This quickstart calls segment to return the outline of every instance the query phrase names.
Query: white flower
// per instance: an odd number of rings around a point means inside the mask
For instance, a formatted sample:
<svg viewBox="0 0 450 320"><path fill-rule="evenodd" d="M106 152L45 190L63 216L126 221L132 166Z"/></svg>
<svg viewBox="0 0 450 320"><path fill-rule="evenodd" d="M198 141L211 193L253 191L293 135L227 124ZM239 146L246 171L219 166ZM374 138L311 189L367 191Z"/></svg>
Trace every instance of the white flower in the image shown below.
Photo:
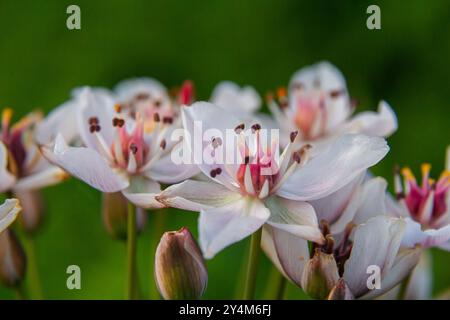
<svg viewBox="0 0 450 320"><path fill-rule="evenodd" d="M178 148L179 143L168 140L171 131L175 129L178 121L174 113L170 113L168 102L163 97L150 90L146 92L136 91L134 96L130 94L130 100L120 102L112 95L104 91L94 90L85 87L77 98L78 103L76 107L75 118L77 122L78 134L82 142L83 147L77 147L69 146L61 134L57 135L55 141L42 147L44 155L53 163L63 168L68 172L97 189L104 192L113 192L122 191L127 198L138 206L147 207L161 207L160 203L154 200L154 196L161 191L159 183L172 183L181 181L195 173L193 166L174 165L169 156L173 148ZM118 87L118 96L125 98L134 86L124 84ZM141 82L137 82L136 86L140 88Z"/></svg>
<svg viewBox="0 0 450 320"><path fill-rule="evenodd" d="M234 138L237 139L242 161L234 164L229 164L217 161L210 162L204 161L198 167L209 179L205 181L188 180L180 184L169 187L158 196L158 200L169 206L195 211L200 211L199 226L200 245L206 257L210 258L225 247L246 237L256 231L266 223L274 227L322 244L324 239L318 228L318 223L313 207L304 201L322 198L341 188L384 157L389 150L384 139L353 135L344 136L317 157L309 159L309 148L294 149L297 137L295 131L291 135L291 141L282 153L278 162L275 156L278 146L278 140L267 142L260 138L260 124L254 124L245 131L245 125L232 115L222 108L208 103L195 103L190 107L183 109L183 126L192 138L200 125L204 130L213 129L224 137L226 129L234 129ZM214 137L210 140L201 142L203 147L201 152L208 149L226 156L235 145ZM253 153L249 149L250 144L254 146ZM249 141L245 135L250 132Z"/></svg>
<svg viewBox="0 0 450 320"><path fill-rule="evenodd" d="M36 127L42 119L42 115L36 112L28 114L18 122L11 126L12 109L4 109L2 115L0 147L0 192L10 191L16 193L35 190L58 183L65 179L67 175L63 170L51 164L42 156L38 146L35 142L35 133Z"/></svg>
<svg viewBox="0 0 450 320"><path fill-rule="evenodd" d="M323 199L311 203L316 210L318 217L321 221L322 232L326 240L323 244L314 244L310 252L307 241L285 231L268 226L264 229L262 245L264 249L270 258L285 276L315 298L344 299L360 298L364 299L376 297L388 291L403 280L417 263L420 253L420 248L402 250L400 246L406 223L403 219L388 217L385 210L384 201L386 184L384 180L377 178L366 181L361 185L361 177L357 177L352 183ZM367 284L371 273L367 269L372 266L376 266L380 271L381 288L369 289Z"/></svg>
<svg viewBox="0 0 450 320"><path fill-rule="evenodd" d="M19 202L17 199L6 199L4 203L0 205L0 233L13 223L21 209Z"/></svg>
<svg viewBox="0 0 450 320"><path fill-rule="evenodd" d="M278 90L277 97L269 98L269 106L280 126L288 131L298 130L302 140L312 144L317 148L346 133L360 133L373 136L387 137L397 129L397 120L394 112L386 102L381 101L378 107L378 113L370 111L360 113L351 118L353 107L347 89L345 79L339 70L328 62L322 62L317 64L303 68L296 72L291 79L288 95L284 89Z"/></svg>

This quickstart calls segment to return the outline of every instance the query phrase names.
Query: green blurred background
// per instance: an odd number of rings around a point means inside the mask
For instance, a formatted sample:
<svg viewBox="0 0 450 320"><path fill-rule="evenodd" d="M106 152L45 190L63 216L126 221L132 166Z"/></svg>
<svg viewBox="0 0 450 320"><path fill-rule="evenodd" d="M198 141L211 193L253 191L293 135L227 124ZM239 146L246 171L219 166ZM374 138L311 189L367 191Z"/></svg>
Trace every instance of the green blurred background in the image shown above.
<svg viewBox="0 0 450 320"><path fill-rule="evenodd" d="M391 180L393 164L410 165L417 174L420 163L427 161L433 164L432 174L437 177L443 168L445 147L449 143L450 5L449 0L417 1L295 1L239 0L191 1L168 0L162 1L55 1L24 1L0 0L0 107L10 106L16 110L16 119L36 107L48 111L68 99L71 88L83 85L111 87L123 78L138 76L152 76L171 87L188 78L195 82L198 99L208 99L213 86L221 80L232 80L242 84L252 84L262 94L281 85L286 85L292 73L302 66L326 59L338 66L346 76L351 94L361 102L360 110L375 109L379 99L386 99L397 112L400 128L389 140L391 151L385 160L375 168L374 172ZM46 223L42 231L36 238L39 268L45 297L55 299L122 299L125 291L125 247L123 243L111 240L103 228L100 212L100 193L72 178L64 184L44 190L48 209ZM227 248L208 263L210 278L205 298L229 298L234 297L248 240ZM142 291L147 296L153 275L150 266L154 248L154 224L158 213L150 213L146 231L139 238L139 269ZM435 292L450 287L450 253L435 251ZM167 213L167 229L175 230L187 224L196 235L197 214L173 210ZM374 2L381 7L382 30L371 31L366 28L366 7ZM80 265L82 272L82 289L70 291L66 287L66 267L72 264ZM81 7L81 30L70 31L66 27L66 7L74 3ZM263 267L259 275L257 297L263 297L265 284L270 270L268 260L263 256ZM289 285L287 298L302 297L298 289ZM0 287L0 298L10 298L14 296L10 290Z"/></svg>

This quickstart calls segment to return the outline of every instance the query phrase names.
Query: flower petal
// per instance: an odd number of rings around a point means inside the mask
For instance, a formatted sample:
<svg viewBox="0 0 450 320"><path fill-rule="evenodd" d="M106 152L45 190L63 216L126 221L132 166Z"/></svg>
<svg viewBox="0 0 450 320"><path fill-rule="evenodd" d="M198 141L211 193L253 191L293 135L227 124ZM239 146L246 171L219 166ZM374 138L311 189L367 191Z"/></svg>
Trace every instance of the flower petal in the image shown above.
<svg viewBox="0 0 450 320"><path fill-rule="evenodd" d="M231 191L222 185L212 181L205 181L187 180L181 183L173 185L167 188L158 195L158 201L159 201L167 206L194 211L199 211L203 209L207 209L224 206L241 199L241 194Z"/></svg>
<svg viewBox="0 0 450 320"><path fill-rule="evenodd" d="M293 200L304 201L320 199L332 193L346 185L371 166L375 165L378 162L386 155L389 149L384 139L376 137L369 137L361 135L344 135L338 139L325 151L309 161L306 165L300 168L290 176L278 191L278 195Z"/></svg>
<svg viewBox="0 0 450 320"><path fill-rule="evenodd" d="M221 250L228 246L245 238L258 230L266 222L270 215L270 211L259 200L243 197L239 200L233 202L222 207L202 210L199 219L199 235L200 245L204 254L205 258L211 258Z"/></svg>
<svg viewBox="0 0 450 320"><path fill-rule="evenodd" d="M292 281L300 287L303 271L310 258L308 245L307 241L281 229L270 227L274 246L278 260L284 272L289 278Z"/></svg>
<svg viewBox="0 0 450 320"><path fill-rule="evenodd" d="M56 137L59 132L69 143L75 140L79 136L78 131L77 122L73 120L76 119L76 114L80 103L76 96L52 110L37 126L36 131L36 141L40 144L46 144L52 142Z"/></svg>
<svg viewBox="0 0 450 320"><path fill-rule="evenodd" d="M292 88L296 85L301 85L303 90L310 91L321 90L325 95L325 104L327 112L327 117L328 121L326 126L327 130L332 130L347 119L352 111L347 90L345 78L339 70L335 66L328 62L324 61L301 69L292 76L290 83L290 88ZM341 93L336 97L332 97L330 93L339 92ZM295 104L291 102L289 107L294 108ZM290 97L294 97L294 95L290 93Z"/></svg>
<svg viewBox="0 0 450 320"><path fill-rule="evenodd" d="M406 278L406 277L413 269L417 264L419 260L422 249L419 247L411 249L403 249L398 253L392 266L386 274L381 276L381 288L370 291L361 297L359 299L372 299L381 295L389 291L397 285Z"/></svg>
<svg viewBox="0 0 450 320"><path fill-rule="evenodd" d="M420 256L420 259L417 265L412 272L411 276L408 282L408 285L405 297L406 300L421 300L430 299L432 296L432 281L433 277L432 270L432 258L431 253L427 251L423 251Z"/></svg>
<svg viewBox="0 0 450 320"><path fill-rule="evenodd" d="M122 191L123 195L131 202L137 206L143 208L161 208L165 206L163 204L156 200L157 195L161 192L160 184L152 180L141 177L135 177L130 180L130 186Z"/></svg>
<svg viewBox="0 0 450 320"><path fill-rule="evenodd" d="M148 177L156 181L168 184L177 183L185 180L195 175L200 171L196 165L192 164L176 164L172 161L170 152L169 154L163 157L154 163L151 167L145 174Z"/></svg>
<svg viewBox="0 0 450 320"><path fill-rule="evenodd" d="M364 182L355 193L347 208L339 219L331 227L331 231L334 235L343 231L348 223L353 223L355 226L367 222L370 218L382 215L386 215L385 195L386 193L387 183L382 177L376 177Z"/></svg>
<svg viewBox="0 0 450 320"><path fill-rule="evenodd" d="M256 111L260 108L261 104L261 99L258 93L253 87L247 86L241 88L236 84L232 82L228 81L223 81L216 86L213 91L210 101L214 104L238 114L246 113L250 114Z"/></svg>
<svg viewBox="0 0 450 320"><path fill-rule="evenodd" d="M8 227L16 218L21 209L19 202L17 199L6 199L4 203L0 205L0 233Z"/></svg>
<svg viewBox="0 0 450 320"><path fill-rule="evenodd" d="M98 143L96 138L90 131L90 119L94 117L98 119L98 124L101 128L98 133L100 134L108 146L112 145L114 133L112 122L114 115L114 108L115 102L112 97L112 96L108 91L100 89L86 87L80 90L79 97L79 107L77 111L77 123L80 136L86 146L95 150L98 150Z"/></svg>
<svg viewBox="0 0 450 320"><path fill-rule="evenodd" d="M127 177L116 171L111 168L105 159L100 156L95 150L83 147L68 147L62 136L58 134L53 148L46 146L41 148L45 157L52 163L59 166L72 175L82 180L93 187L104 192L115 192L123 190L129 186L129 182Z"/></svg>
<svg viewBox="0 0 450 320"><path fill-rule="evenodd" d="M14 191L29 190L33 190L38 189L49 186L54 185L68 178L68 174L60 168L55 166L51 166L51 167L20 179L14 187Z"/></svg>
<svg viewBox="0 0 450 320"><path fill-rule="evenodd" d="M343 214L346 210L349 205L362 182L365 176L365 172L363 172L345 186L341 188L335 192L323 198L316 200L308 202L313 206L319 220L325 220L332 224L336 222Z"/></svg>
<svg viewBox="0 0 450 320"><path fill-rule="evenodd" d="M8 151L4 144L0 140L0 192L4 192L8 190L13 186L16 181L16 177L9 172L8 169Z"/></svg>
<svg viewBox="0 0 450 320"><path fill-rule="evenodd" d="M381 271L381 279L390 274L390 270L398 252L406 222L400 219L383 216L379 216L369 220L368 222L359 226L355 229L352 252L349 258L344 265L344 273L343 277L354 295L358 297L362 295L368 291L367 284L368 275L367 270L368 267L374 265L379 267Z"/></svg>
<svg viewBox="0 0 450 320"><path fill-rule="evenodd" d="M444 244L450 240L450 225L447 225L439 229L432 229L422 230L422 226L417 222L409 218L406 218L406 228L404 236L402 242L402 246L407 247L413 247L419 243L423 248L428 248L438 246Z"/></svg>
<svg viewBox="0 0 450 320"><path fill-rule="evenodd" d="M115 86L114 90L119 101L123 102L132 100L136 95L143 93L147 93L154 99L158 100L162 100L167 98L167 91L164 85L158 81L152 78L147 78L143 77L141 78L137 78L127 79L120 82Z"/></svg>
<svg viewBox="0 0 450 320"><path fill-rule="evenodd" d="M377 112L369 111L364 112L360 113L354 117L352 119L347 125L350 132L361 133L371 136L388 137L397 130L398 125L396 116L394 112L387 102L383 101L380 101Z"/></svg>
<svg viewBox="0 0 450 320"><path fill-rule="evenodd" d="M299 202L272 196L267 199L265 203L271 214L267 223L273 227L284 230L300 237L306 240L322 243L324 240L322 233L319 227L315 211L311 205L305 202Z"/></svg>

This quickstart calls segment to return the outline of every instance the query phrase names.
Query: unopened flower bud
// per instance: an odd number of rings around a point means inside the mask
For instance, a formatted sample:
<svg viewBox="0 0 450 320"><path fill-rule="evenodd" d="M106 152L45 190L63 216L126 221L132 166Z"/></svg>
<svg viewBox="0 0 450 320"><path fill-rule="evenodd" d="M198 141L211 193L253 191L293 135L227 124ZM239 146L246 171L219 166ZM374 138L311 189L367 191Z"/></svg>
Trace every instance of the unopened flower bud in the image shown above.
<svg viewBox="0 0 450 320"><path fill-rule="evenodd" d="M113 238L121 240L127 240L127 220L128 204L126 199L120 191L115 193L103 193L102 213L104 225L107 231ZM144 229L147 221L147 215L144 209L136 207L136 223L138 233Z"/></svg>
<svg viewBox="0 0 450 320"><path fill-rule="evenodd" d="M304 269L301 281L302 287L307 294L316 299L326 299L330 292L338 281L339 277L338 269L334 258L332 254L327 254L317 249L314 256L309 260Z"/></svg>
<svg viewBox="0 0 450 320"><path fill-rule="evenodd" d="M340 278L329 294L327 298L329 300L353 300L354 296L345 282L344 278Z"/></svg>
<svg viewBox="0 0 450 320"><path fill-rule="evenodd" d="M158 288L163 298L167 300L196 299L200 298L206 289L208 276L204 260L199 247L187 228L183 228L178 231L168 232L164 233L156 250L155 263L155 277Z"/></svg>
<svg viewBox="0 0 450 320"><path fill-rule="evenodd" d="M33 234L38 231L44 219L45 208L41 193L37 190L22 190L16 194L15 193L15 197L19 199L22 209L21 214L19 218L20 223L24 231L29 234Z"/></svg>
<svg viewBox="0 0 450 320"><path fill-rule="evenodd" d="M24 278L26 269L26 258L25 253L19 241L11 229L7 229L0 233L0 282L6 286L11 287L17 287Z"/></svg>

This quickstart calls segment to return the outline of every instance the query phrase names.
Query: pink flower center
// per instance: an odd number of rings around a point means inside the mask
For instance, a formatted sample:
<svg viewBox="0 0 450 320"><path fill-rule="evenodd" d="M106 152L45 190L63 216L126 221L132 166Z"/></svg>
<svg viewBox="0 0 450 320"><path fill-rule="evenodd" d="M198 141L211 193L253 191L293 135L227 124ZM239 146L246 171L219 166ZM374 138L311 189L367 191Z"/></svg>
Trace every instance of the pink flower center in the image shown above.
<svg viewBox="0 0 450 320"><path fill-rule="evenodd" d="M406 185L405 192L401 190L397 192L399 197L404 199L405 203L412 218L427 227L439 227L443 217L447 210L446 197L450 187L450 172L446 170L441 175L437 182L430 178L429 175L431 167L429 164L423 164L421 168L422 174L422 182L419 186L413 174L409 168L403 168L402 173Z"/></svg>

